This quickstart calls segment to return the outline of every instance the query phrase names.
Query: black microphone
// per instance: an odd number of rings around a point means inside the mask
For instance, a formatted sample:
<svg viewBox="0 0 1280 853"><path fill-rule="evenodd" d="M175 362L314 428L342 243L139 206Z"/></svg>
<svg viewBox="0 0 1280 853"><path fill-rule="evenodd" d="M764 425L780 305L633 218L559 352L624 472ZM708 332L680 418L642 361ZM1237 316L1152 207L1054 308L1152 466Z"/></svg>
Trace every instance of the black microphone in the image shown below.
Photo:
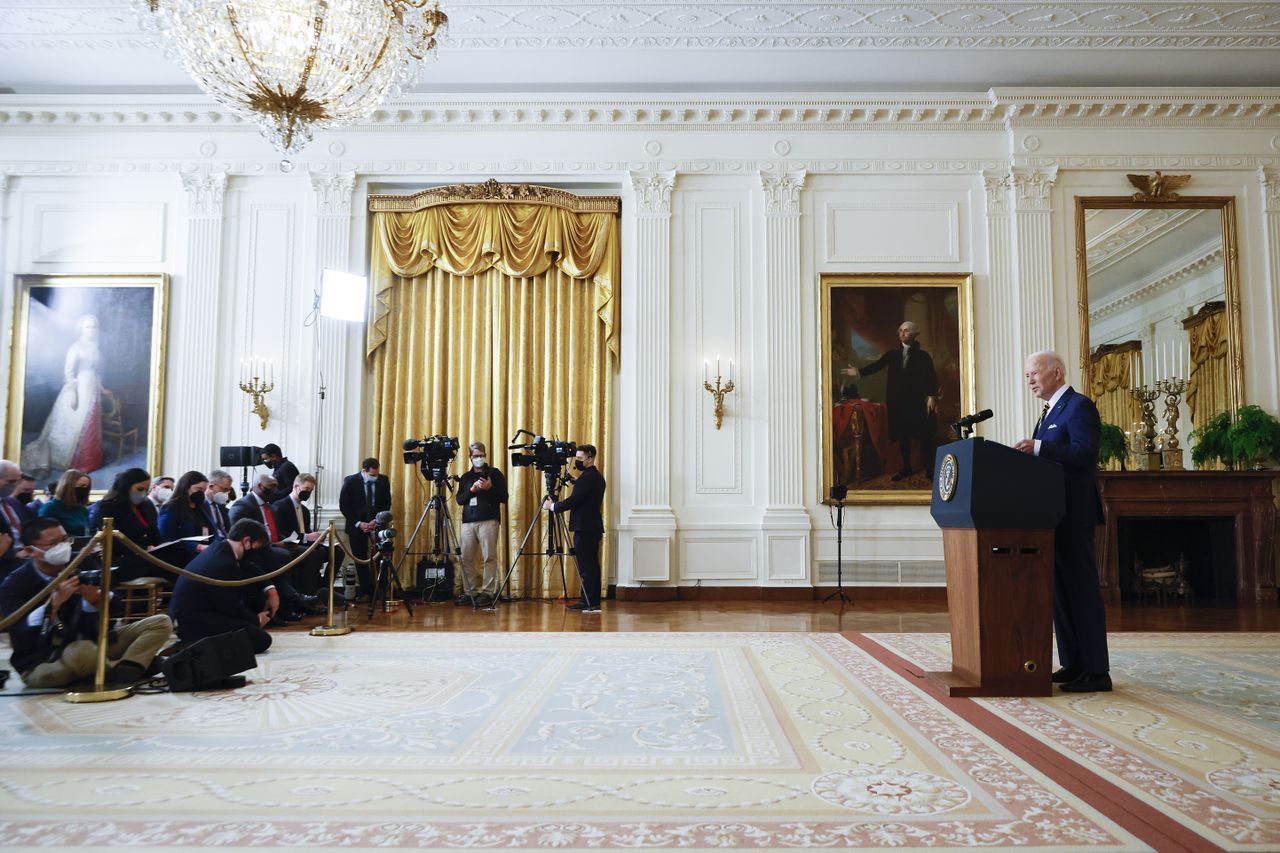
<svg viewBox="0 0 1280 853"><path fill-rule="evenodd" d="M381 528L389 526L393 520L393 513L390 511L381 511L376 514L374 521L376 525Z"/></svg>
<svg viewBox="0 0 1280 853"><path fill-rule="evenodd" d="M970 428L976 424L987 420L993 417L993 411L989 409L985 409L976 413L963 417L953 425L953 429L959 430L963 428Z"/></svg>

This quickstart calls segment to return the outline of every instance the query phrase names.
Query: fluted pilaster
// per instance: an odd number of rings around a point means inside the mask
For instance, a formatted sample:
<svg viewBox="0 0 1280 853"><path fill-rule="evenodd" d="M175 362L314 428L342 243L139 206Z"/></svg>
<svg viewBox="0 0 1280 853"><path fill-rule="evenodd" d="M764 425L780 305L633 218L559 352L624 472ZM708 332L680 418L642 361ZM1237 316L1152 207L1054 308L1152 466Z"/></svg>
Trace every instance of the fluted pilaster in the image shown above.
<svg viewBox="0 0 1280 853"><path fill-rule="evenodd" d="M764 204L765 253L764 263L767 323L765 354L768 385L764 391L767 401L767 501L762 523L765 533L766 582L809 581L809 518L803 502L803 448L808 444L802 435L803 389L801 358L801 194L807 173L760 173Z"/></svg>
<svg viewBox="0 0 1280 853"><path fill-rule="evenodd" d="M1055 348L1054 327L1052 241L1052 190L1058 170L1055 166L1047 168L1014 168L1011 173L1014 208L1014 266L1019 304L1018 323L1020 352L1011 366L1020 371L1024 357L1032 352ZM1024 437L1034 422L1039 405L1030 395L1024 395L1022 402L1023 419L1019 424ZM1069 378L1074 371L1068 365Z"/></svg>
<svg viewBox="0 0 1280 853"><path fill-rule="evenodd" d="M1263 190L1263 205L1265 221L1266 247L1266 270L1272 305L1280 305L1280 167L1261 167L1257 173ZM1273 317L1272 341L1278 332ZM1280 372L1280 363L1273 361L1274 369ZM1255 349L1250 352L1258 352L1261 356L1261 350ZM1275 350L1272 346L1273 358Z"/></svg>
<svg viewBox="0 0 1280 853"><path fill-rule="evenodd" d="M192 399L190 389L207 389L209 399L226 399L215 392L223 382L234 383L237 360L211 343L218 339L224 202L228 179L225 172L187 172L180 176L188 198L186 263L182 278L174 281L170 296L172 303L166 373L168 386ZM162 471L207 470L213 465L217 446L229 443L228 436L218 434L218 422L205 406L166 406L166 434L162 447ZM233 400L241 394L236 389Z"/></svg>
<svg viewBox="0 0 1280 853"><path fill-rule="evenodd" d="M981 299L990 312L990 328L999 332L983 337L983 350L990 353L989 363L994 373L994 381L985 386L991 390L987 400L974 400L975 409L989 407L1005 415L980 428L981 432L1005 443L1012 443L1024 436L1025 426L1012 414L1022 410L1023 401L1017 393L1022 384L1015 379L1021 375L1020 367L1023 357L1021 340L1018 333L1019 319L1018 290L1014 272L1010 204L1012 174L1006 169L982 172L986 204L986 223L990 281L987 295Z"/></svg>
<svg viewBox="0 0 1280 853"><path fill-rule="evenodd" d="M311 466L319 481L316 501L319 522L323 524L337 507L337 498L343 474L342 453L345 443L350 399L345 381L347 341L352 332L350 324L344 321L320 317L317 311L314 332L318 339L316 368L320 371L313 384L315 409L310 420L313 426ZM347 172L335 174L311 173L315 215L315 266L317 278L324 269L350 271L350 240L355 173Z"/></svg>

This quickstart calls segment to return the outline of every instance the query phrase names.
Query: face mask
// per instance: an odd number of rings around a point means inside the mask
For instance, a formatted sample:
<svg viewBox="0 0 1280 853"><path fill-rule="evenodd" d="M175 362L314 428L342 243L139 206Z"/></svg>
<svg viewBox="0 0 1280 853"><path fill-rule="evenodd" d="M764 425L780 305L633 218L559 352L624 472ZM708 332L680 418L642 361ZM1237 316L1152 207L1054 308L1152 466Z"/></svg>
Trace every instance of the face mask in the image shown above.
<svg viewBox="0 0 1280 853"><path fill-rule="evenodd" d="M212 499L214 503L224 505L228 503L229 499L229 493L223 492L218 492L213 495Z"/></svg>
<svg viewBox="0 0 1280 853"><path fill-rule="evenodd" d="M147 500L147 496L146 492L136 491L131 491L128 493L130 502L134 505L139 505L143 503Z"/></svg>
<svg viewBox="0 0 1280 853"><path fill-rule="evenodd" d="M484 467L486 460L486 458L481 456L471 458L471 463L473 467L478 468Z"/></svg>
<svg viewBox="0 0 1280 853"><path fill-rule="evenodd" d="M312 494L312 490L304 490L298 493L298 497L301 502L305 502L311 499Z"/></svg>
<svg viewBox="0 0 1280 853"><path fill-rule="evenodd" d="M585 466L582 460L576 460L574 465L575 469L580 471L585 470Z"/></svg>
<svg viewBox="0 0 1280 853"><path fill-rule="evenodd" d="M362 477L365 482L370 483L376 482L377 478L377 475L372 475L366 474L362 472Z"/></svg>
<svg viewBox="0 0 1280 853"><path fill-rule="evenodd" d="M173 493L173 489L166 487L162 487L156 491L156 499L161 503L166 503L171 497Z"/></svg>
<svg viewBox="0 0 1280 853"><path fill-rule="evenodd" d="M83 504L88 503L90 496L91 487L75 487L75 495L78 503Z"/></svg>
<svg viewBox="0 0 1280 853"><path fill-rule="evenodd" d="M9 497L14 494L18 484L15 482L13 483L8 483L0 486L0 499Z"/></svg>
<svg viewBox="0 0 1280 853"><path fill-rule="evenodd" d="M199 506L205 502L205 495L203 491L198 491L190 495L190 499L193 505Z"/></svg>
<svg viewBox="0 0 1280 853"><path fill-rule="evenodd" d="M19 502L28 503L32 501L34 497L34 492L24 492L20 493L16 493L14 496Z"/></svg>
<svg viewBox="0 0 1280 853"><path fill-rule="evenodd" d="M264 460L262 464L270 469L275 469L278 463L274 461L270 461Z"/></svg>
<svg viewBox="0 0 1280 853"><path fill-rule="evenodd" d="M43 552L43 561L47 564L53 566L64 566L70 561L72 554L72 548L70 542L62 542L44 551Z"/></svg>

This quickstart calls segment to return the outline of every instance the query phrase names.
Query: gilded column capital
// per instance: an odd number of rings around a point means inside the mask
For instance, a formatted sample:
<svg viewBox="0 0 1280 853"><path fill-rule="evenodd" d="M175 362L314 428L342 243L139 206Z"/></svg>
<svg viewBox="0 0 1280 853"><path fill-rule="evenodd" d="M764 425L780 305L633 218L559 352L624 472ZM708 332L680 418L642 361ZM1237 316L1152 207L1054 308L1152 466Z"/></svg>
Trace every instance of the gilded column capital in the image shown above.
<svg viewBox="0 0 1280 853"><path fill-rule="evenodd" d="M1050 193L1056 180L1058 168L1056 165L1044 168L1030 168L1016 167L1011 170L1011 177L1016 209L1022 211L1048 211L1050 207Z"/></svg>
<svg viewBox="0 0 1280 853"><path fill-rule="evenodd" d="M202 172L185 172L180 175L184 189L188 195L191 216L202 217L221 218L227 183L227 174L223 172L206 173Z"/></svg>
<svg viewBox="0 0 1280 853"><path fill-rule="evenodd" d="M986 211L988 216L1007 215L1010 211L1010 188L1012 184L1012 173L1007 169L983 170L982 176L986 202Z"/></svg>
<svg viewBox="0 0 1280 853"><path fill-rule="evenodd" d="M316 204L317 215L326 216L350 217L352 213L353 190L355 179L355 172L326 173L311 172L310 178Z"/></svg>
<svg viewBox="0 0 1280 853"><path fill-rule="evenodd" d="M668 216L671 212L671 199L676 175L676 171L632 171L630 174L636 199L638 214Z"/></svg>
<svg viewBox="0 0 1280 853"><path fill-rule="evenodd" d="M807 171L799 171L782 173L760 172L761 185L765 196L765 215L785 215L798 216L800 212L800 195L805 183Z"/></svg>
<svg viewBox="0 0 1280 853"><path fill-rule="evenodd" d="M1267 212L1280 212L1280 167L1260 166L1258 172L1259 180L1263 190L1264 205Z"/></svg>

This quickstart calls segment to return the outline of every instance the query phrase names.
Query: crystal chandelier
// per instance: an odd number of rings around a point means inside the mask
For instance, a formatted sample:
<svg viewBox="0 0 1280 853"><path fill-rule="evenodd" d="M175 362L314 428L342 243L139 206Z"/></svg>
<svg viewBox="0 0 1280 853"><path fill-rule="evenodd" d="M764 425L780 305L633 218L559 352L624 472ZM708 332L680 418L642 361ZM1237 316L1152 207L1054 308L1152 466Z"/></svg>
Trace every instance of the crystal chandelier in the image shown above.
<svg viewBox="0 0 1280 853"><path fill-rule="evenodd" d="M424 60L431 58L448 19L435 0L136 0L145 29L162 34L168 55L177 60L205 92L234 112L256 122L272 145L286 157L297 153L311 140L313 130L357 122L368 117L383 101L414 82Z"/></svg>

